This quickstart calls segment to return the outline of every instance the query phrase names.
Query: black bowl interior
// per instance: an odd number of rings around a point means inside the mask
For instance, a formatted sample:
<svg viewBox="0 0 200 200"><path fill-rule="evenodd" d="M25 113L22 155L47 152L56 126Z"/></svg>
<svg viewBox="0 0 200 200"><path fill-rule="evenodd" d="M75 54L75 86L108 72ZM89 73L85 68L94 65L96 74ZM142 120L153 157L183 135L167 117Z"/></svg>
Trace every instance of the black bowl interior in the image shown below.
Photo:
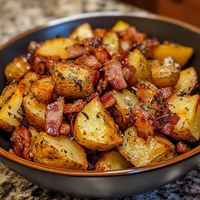
<svg viewBox="0 0 200 200"><path fill-rule="evenodd" d="M125 20L130 24L135 26L138 30L147 33L151 37L157 36L161 41L167 40L186 45L194 47L194 54L187 66L193 65L196 69L199 75L200 73L200 37L200 33L198 33L185 27L159 19L146 18L142 17L132 16L124 16L126 15L118 16L102 16L79 18L67 21L50 26L46 27L31 33L15 41L1 50L0 51L0 90L1 92L5 84L4 69L6 65L13 59L18 56L27 52L27 48L30 41L36 41L40 42L45 40L59 36L68 36L74 28L84 22L88 22L95 28L100 27L104 28L108 28L112 27L115 22L119 20ZM10 148L9 134L1 131L0 140L0 146L6 149Z"/></svg>

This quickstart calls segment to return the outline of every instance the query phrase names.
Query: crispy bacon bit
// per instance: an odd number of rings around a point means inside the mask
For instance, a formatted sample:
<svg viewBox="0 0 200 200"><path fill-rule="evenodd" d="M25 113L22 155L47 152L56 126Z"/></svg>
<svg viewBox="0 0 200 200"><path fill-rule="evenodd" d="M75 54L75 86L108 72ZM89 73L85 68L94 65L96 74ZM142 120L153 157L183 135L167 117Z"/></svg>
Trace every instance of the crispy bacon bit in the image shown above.
<svg viewBox="0 0 200 200"><path fill-rule="evenodd" d="M158 95L157 93L156 98L159 102L163 102L161 101L166 100L171 97L174 93L174 89L171 87L164 87L166 88L162 88L158 90Z"/></svg>
<svg viewBox="0 0 200 200"><path fill-rule="evenodd" d="M106 35L107 30L102 28L98 28L93 31L93 32L96 37L104 37L105 33Z"/></svg>
<svg viewBox="0 0 200 200"><path fill-rule="evenodd" d="M75 60L75 64L82 65L84 65L92 69L98 69L102 67L102 65L97 59L94 55L83 55L83 56L78 58L78 59Z"/></svg>
<svg viewBox="0 0 200 200"><path fill-rule="evenodd" d="M121 50L126 52L130 50L132 47L133 42L130 40L120 40L120 44Z"/></svg>
<svg viewBox="0 0 200 200"><path fill-rule="evenodd" d="M102 43L102 37L90 37L92 38L87 38L83 40L83 42L84 46L98 48Z"/></svg>
<svg viewBox="0 0 200 200"><path fill-rule="evenodd" d="M190 147L185 143L184 143L181 141L179 141L176 145L176 151L179 153L184 153L190 151Z"/></svg>
<svg viewBox="0 0 200 200"><path fill-rule="evenodd" d="M61 98L58 98L56 102L52 103L47 106L46 117L45 129L48 134L54 136L59 136L60 134L60 127L62 123L63 116L64 104L64 98L60 97Z"/></svg>
<svg viewBox="0 0 200 200"><path fill-rule="evenodd" d="M31 134L28 129L23 126L21 126L17 128L16 127L15 131L14 131L11 139L14 153L19 156L28 160L30 160L31 159L30 154L31 138Z"/></svg>
<svg viewBox="0 0 200 200"><path fill-rule="evenodd" d="M105 75L107 76L108 80L115 89L119 90L123 89L127 87L127 85L126 81L125 81L123 76L122 67L120 62L114 59L111 60L105 63L104 69L105 71Z"/></svg>
<svg viewBox="0 0 200 200"><path fill-rule="evenodd" d="M66 136L70 135L70 125L63 121L60 127L60 134Z"/></svg>
<svg viewBox="0 0 200 200"><path fill-rule="evenodd" d="M66 48L67 53L68 57L68 58L73 59L71 58L76 58L83 55L88 54L89 50L88 48L83 46L79 44L77 44L67 47Z"/></svg>
<svg viewBox="0 0 200 200"><path fill-rule="evenodd" d="M159 130L167 135L170 135L172 132L174 128L174 127L178 122L180 118L176 113L172 113L169 109L166 104L164 104L156 111L155 116L155 118L153 123L155 128Z"/></svg>
<svg viewBox="0 0 200 200"><path fill-rule="evenodd" d="M151 117L148 111L145 110L138 106L133 110L133 115L135 118L134 124L138 132L138 135L144 139L146 140L148 137L153 135L154 133L154 129L153 129Z"/></svg>
<svg viewBox="0 0 200 200"><path fill-rule="evenodd" d="M44 57L36 55L37 54L33 54L33 56L32 54L28 60L32 66L33 71L42 75L43 74L44 74L46 69L46 65L45 62L46 64L46 59Z"/></svg>
<svg viewBox="0 0 200 200"><path fill-rule="evenodd" d="M98 48L94 48L92 51L97 59L102 63L104 63L110 59L110 55L109 54L106 50L106 49L100 47Z"/></svg>
<svg viewBox="0 0 200 200"><path fill-rule="evenodd" d="M93 70L92 79L93 77L93 84L96 85L99 79L100 75L99 71L97 70Z"/></svg>
<svg viewBox="0 0 200 200"><path fill-rule="evenodd" d="M131 77L133 77L136 71L136 69L132 66L125 66L125 68L124 66L122 70L124 78L127 82Z"/></svg>
<svg viewBox="0 0 200 200"><path fill-rule="evenodd" d="M158 39L154 37L155 38L148 38L148 39L144 41L144 43L147 47L151 49L152 48L160 44L159 40Z"/></svg>
<svg viewBox="0 0 200 200"><path fill-rule="evenodd" d="M72 136L74 132L74 125L77 114L78 113L70 113L69 115L68 113L68 118L70 122L70 130Z"/></svg>
<svg viewBox="0 0 200 200"><path fill-rule="evenodd" d="M105 76L104 77L100 79L98 84L97 87L96 91L97 89L97 93L101 94L104 90L106 90L109 84L108 78Z"/></svg>
<svg viewBox="0 0 200 200"><path fill-rule="evenodd" d="M107 92L101 97L101 101L105 108L108 108L114 106L116 104L116 100L112 93L113 92Z"/></svg>
<svg viewBox="0 0 200 200"><path fill-rule="evenodd" d="M68 103L64 105L64 114L74 113L79 112L85 107L86 103L87 102L82 99L78 99L80 100L77 100L73 103Z"/></svg>
<svg viewBox="0 0 200 200"><path fill-rule="evenodd" d="M93 93L86 98L85 101L88 103L93 99L99 96L100 95L96 92Z"/></svg>

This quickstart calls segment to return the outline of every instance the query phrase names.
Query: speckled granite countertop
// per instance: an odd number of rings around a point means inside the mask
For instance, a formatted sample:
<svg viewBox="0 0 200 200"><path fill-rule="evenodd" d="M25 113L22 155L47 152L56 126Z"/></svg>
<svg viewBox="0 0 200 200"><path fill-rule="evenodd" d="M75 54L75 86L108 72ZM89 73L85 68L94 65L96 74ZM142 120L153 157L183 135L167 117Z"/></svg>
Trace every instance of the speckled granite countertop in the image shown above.
<svg viewBox="0 0 200 200"><path fill-rule="evenodd" d="M25 0L0 0L0 45L15 35L28 29L34 26L44 24L44 23L53 19L85 12L102 11L118 11L141 12L146 12L134 7L114 0L35 0L31 1ZM0 162L0 200L21 200L25 199L30 200L43 200L49 199L53 200L70 199L79 200L79 198L73 198L69 196L49 191L31 183L7 168L2 164ZM180 200L184 199L191 200L200 200L200 169L196 170L192 171L184 177L157 190L148 193L126 198L125 199L143 200L144 199L149 200L160 199Z"/></svg>

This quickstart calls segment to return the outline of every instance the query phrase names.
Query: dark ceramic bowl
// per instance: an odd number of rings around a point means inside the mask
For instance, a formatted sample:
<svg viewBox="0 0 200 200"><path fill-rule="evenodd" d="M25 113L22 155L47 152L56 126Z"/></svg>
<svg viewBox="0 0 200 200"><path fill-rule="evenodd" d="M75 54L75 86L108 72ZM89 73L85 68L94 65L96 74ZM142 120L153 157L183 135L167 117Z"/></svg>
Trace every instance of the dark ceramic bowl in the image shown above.
<svg viewBox="0 0 200 200"><path fill-rule="evenodd" d="M52 190L77 196L98 197L122 197L145 192L157 188L170 182L185 174L200 164L200 145L198 144L190 151L171 160L149 167L135 168L106 172L61 169L37 164L20 158L12 154L7 151L10 147L9 137L7 133L1 132L0 141L0 161L10 168L29 180L34 183ZM72 30L78 25L86 21L92 24L93 27L102 27L109 28L118 20L124 20L137 27L140 31L148 33L151 36L156 36L162 40L170 40L185 45L193 46L195 54L189 63L195 66L200 75L200 31L195 28L180 22L153 15L138 15L118 13L92 13L65 18L54 21L45 26L39 27L25 33L11 40L0 48L0 90L2 90L5 82L4 75L4 68L8 62L17 56L26 52L29 41L41 41L58 36L68 36Z"/></svg>

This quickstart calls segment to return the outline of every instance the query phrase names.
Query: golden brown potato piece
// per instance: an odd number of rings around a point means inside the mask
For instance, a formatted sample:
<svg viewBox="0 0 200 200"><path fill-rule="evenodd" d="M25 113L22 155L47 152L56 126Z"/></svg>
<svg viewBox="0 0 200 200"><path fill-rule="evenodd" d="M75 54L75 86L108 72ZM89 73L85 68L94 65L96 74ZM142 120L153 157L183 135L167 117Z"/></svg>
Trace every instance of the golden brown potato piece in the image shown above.
<svg viewBox="0 0 200 200"><path fill-rule="evenodd" d="M84 23L79 26L72 32L70 37L76 40L80 41L84 39L89 38L94 36L92 28L90 25L91 24L85 23Z"/></svg>
<svg viewBox="0 0 200 200"><path fill-rule="evenodd" d="M133 108L138 101L134 94L128 90L125 89L121 91L113 90L113 92L112 92L114 97L117 101L113 109L112 108L112 113L113 111L115 116L114 118L117 123L118 124L119 124L122 129L127 129L129 124L129 120L128 116L131 112Z"/></svg>
<svg viewBox="0 0 200 200"><path fill-rule="evenodd" d="M76 43L76 41L70 38L53 38L55 39L50 39L41 44L41 46L37 49L35 53L38 55L46 57L55 57L53 56L59 57L63 59L67 59L68 57L66 49L66 47L70 46Z"/></svg>
<svg viewBox="0 0 200 200"><path fill-rule="evenodd" d="M17 87L14 93L10 98L3 106L0 111L0 128L8 132L12 132L14 129L14 128L19 126L21 121L22 117L18 112L22 104L23 100L23 88L19 87Z"/></svg>
<svg viewBox="0 0 200 200"><path fill-rule="evenodd" d="M162 65L156 60L152 61L149 61L149 65L151 66L152 77L152 81L157 87L161 88L166 87L175 86L179 78L180 74L180 68L175 65L166 65L162 64Z"/></svg>
<svg viewBox="0 0 200 200"><path fill-rule="evenodd" d="M23 86L24 88L24 94L30 93L29 92L34 81L37 81L35 80L39 79L39 75L37 73L33 72L29 72L23 77L24 78L20 80L19 85Z"/></svg>
<svg viewBox="0 0 200 200"><path fill-rule="evenodd" d="M55 91L57 95L63 96L67 98L80 98L85 97L91 94L94 90L94 70L86 68L83 68L79 66L72 63L58 63L55 67L54 71L53 72L53 76L52 76L55 83Z"/></svg>
<svg viewBox="0 0 200 200"><path fill-rule="evenodd" d="M131 163L127 162L123 156L117 151L116 150L112 150L112 151L104 153L101 158L97 161L96 166L96 170L101 171L117 170L124 169L128 168L132 166Z"/></svg>
<svg viewBox="0 0 200 200"><path fill-rule="evenodd" d="M27 72L31 70L31 67L26 58L27 57L21 56L20 56L16 58L6 66L5 71L5 75L7 80L10 81L16 80L17 81L23 77Z"/></svg>
<svg viewBox="0 0 200 200"><path fill-rule="evenodd" d="M103 151L105 150L109 150L116 146L122 142L122 137L119 133L119 131L114 121L110 115L109 115L100 101L98 97L96 97L86 105L84 109L80 112L79 113L76 118L74 128L74 135L77 141L82 145L90 149L95 150Z"/></svg>
<svg viewBox="0 0 200 200"><path fill-rule="evenodd" d="M180 66L184 66L188 61L192 55L194 50L193 49L193 48L176 44L172 43L168 43L170 44L162 44L158 45L153 48L152 53L153 58L159 60L159 61L163 61L163 59L169 56L171 56Z"/></svg>
<svg viewBox="0 0 200 200"><path fill-rule="evenodd" d="M56 167L58 167L76 169L87 169L88 163L84 150L76 141L71 139L71 138L65 136L55 137L50 136L45 132L40 132L36 138L34 142L34 144L32 148L33 160L38 163Z"/></svg>
<svg viewBox="0 0 200 200"><path fill-rule="evenodd" d="M130 78L128 82L129 85L131 86L135 84L139 80L147 81L151 81L151 70L149 65L148 64L146 59L141 52L137 49L134 50L134 51L130 53L128 57L128 61L129 65L133 66L136 70L136 71L135 75Z"/></svg>
<svg viewBox="0 0 200 200"><path fill-rule="evenodd" d="M118 35L114 32L110 32L112 31L108 32L107 32L104 37L103 40L103 44L105 48L109 53L111 56L117 53L118 53L119 49L119 40Z"/></svg>
<svg viewBox="0 0 200 200"><path fill-rule="evenodd" d="M168 100L169 108L171 111L176 113L180 118L178 122L175 126L173 132L170 136L173 138L177 140L184 140L192 142L198 141L200 137L200 112L199 99L199 95L187 96L178 96L174 95Z"/></svg>
<svg viewBox="0 0 200 200"><path fill-rule="evenodd" d="M124 31L130 27L130 26L127 22L120 20L112 27L112 31L117 32L119 32Z"/></svg>
<svg viewBox="0 0 200 200"><path fill-rule="evenodd" d="M47 104L50 102L52 97L54 88L54 84L52 79L51 76L47 76L49 77L40 78L42 79L37 80L32 84L31 91L37 100L42 103Z"/></svg>
<svg viewBox="0 0 200 200"><path fill-rule="evenodd" d="M198 79L196 71L193 67L192 67L185 69L180 72L180 76L178 81L175 87L176 90L178 94L182 94L180 95L186 94L190 94L195 87L196 87L198 83Z"/></svg>
<svg viewBox="0 0 200 200"><path fill-rule="evenodd" d="M4 107L3 106L9 99L14 93L16 90L18 86L16 83L11 83L5 87L2 92L0 96L0 108Z"/></svg>
<svg viewBox="0 0 200 200"><path fill-rule="evenodd" d="M45 119L46 105L37 101L31 93L28 94L28 95L24 97L24 99L23 103L24 109L26 116L26 118L29 124L30 125L37 128L42 129L46 128L45 127Z"/></svg>
<svg viewBox="0 0 200 200"><path fill-rule="evenodd" d="M125 131L123 138L123 142L119 147L118 149L121 154L126 158L126 160L131 162L134 166L139 167L150 165L158 162L165 161L165 160L173 158L174 154L174 145L168 140L162 136L160 135L155 135L152 137L148 137L146 141L141 137L139 137L135 128L131 127Z"/></svg>

